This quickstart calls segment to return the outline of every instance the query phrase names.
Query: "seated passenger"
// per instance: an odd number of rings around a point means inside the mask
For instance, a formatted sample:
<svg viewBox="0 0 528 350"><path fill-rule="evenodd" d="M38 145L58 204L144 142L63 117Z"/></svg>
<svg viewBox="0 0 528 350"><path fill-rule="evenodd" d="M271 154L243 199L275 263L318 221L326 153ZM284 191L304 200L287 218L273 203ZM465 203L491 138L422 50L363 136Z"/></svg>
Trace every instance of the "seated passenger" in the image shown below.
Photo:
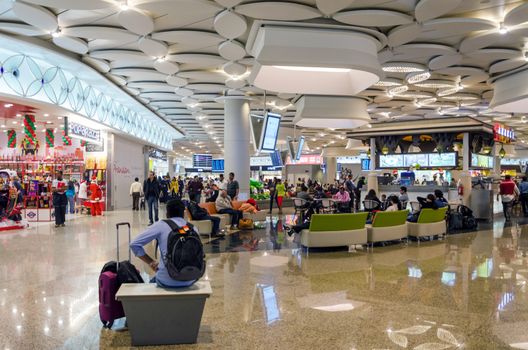
<svg viewBox="0 0 528 350"><path fill-rule="evenodd" d="M439 208L444 207L448 205L448 201L444 198L443 192L440 190L438 189L434 191L435 199L436 197L435 201L437 204L437 205Z"/></svg>
<svg viewBox="0 0 528 350"><path fill-rule="evenodd" d="M422 209L430 208L428 209L437 209L439 208L434 195L432 194L428 194L426 198L421 197L417 197L417 199L421 206L420 211L413 213L409 214L407 221L412 222L417 222L418 218Z"/></svg>
<svg viewBox="0 0 528 350"><path fill-rule="evenodd" d="M301 184L300 190L301 191L297 192L296 197L297 198L303 199L307 201L311 201L312 199L308 192L308 188L303 184L302 186Z"/></svg>
<svg viewBox="0 0 528 350"><path fill-rule="evenodd" d="M343 186L342 185L339 189L338 193L336 193L333 197L337 202L337 207L339 212L350 212L350 196Z"/></svg>
<svg viewBox="0 0 528 350"><path fill-rule="evenodd" d="M377 196L375 190L371 189L372 190L369 190L364 199L365 201L369 200L374 202L374 206L375 207L366 209L367 210L372 211L370 210L375 210L379 209L381 205L381 201L380 200Z"/></svg>
<svg viewBox="0 0 528 350"><path fill-rule="evenodd" d="M226 190L222 190L215 203L218 213L223 214L229 214L231 217L231 224L230 228L233 229L237 226L240 219L243 218L243 214L241 210L236 210L232 207L231 198L227 194Z"/></svg>
<svg viewBox="0 0 528 350"><path fill-rule="evenodd" d="M188 207L189 212L192 220L208 220L212 222L212 229L211 236L215 237L225 236L220 230L220 225L221 219L218 217L209 215L208 211L200 206L195 202L191 202Z"/></svg>
<svg viewBox="0 0 528 350"><path fill-rule="evenodd" d="M155 240L159 243L158 247L160 252L161 257L166 256L167 252L167 243L168 237L172 230L170 226L165 221L158 221L151 225L143 232L138 235L130 244L130 248L134 254L141 260L149 265L156 274L154 278L149 282L156 283L161 287L186 287L191 285L196 281L178 281L174 280L170 277L162 259L158 262L151 258L144 250L144 246ZM166 206L167 214L167 218L175 222L178 226L182 227L188 225L184 218L185 206L181 200L175 199L169 201Z"/></svg>
<svg viewBox="0 0 528 350"><path fill-rule="evenodd" d="M401 210L400 209L400 205L401 205L399 200L398 197L394 196L390 196L389 199L389 201L390 205L384 210L388 212L395 211Z"/></svg>
<svg viewBox="0 0 528 350"><path fill-rule="evenodd" d="M212 202L214 203L218 197L219 193L219 189L217 185L212 183L211 188L208 192L209 195L207 199L206 198L206 202Z"/></svg>
<svg viewBox="0 0 528 350"><path fill-rule="evenodd" d="M409 200L409 198L407 192L407 187L405 186L401 186L400 188L400 192L399 201L402 202L408 202Z"/></svg>

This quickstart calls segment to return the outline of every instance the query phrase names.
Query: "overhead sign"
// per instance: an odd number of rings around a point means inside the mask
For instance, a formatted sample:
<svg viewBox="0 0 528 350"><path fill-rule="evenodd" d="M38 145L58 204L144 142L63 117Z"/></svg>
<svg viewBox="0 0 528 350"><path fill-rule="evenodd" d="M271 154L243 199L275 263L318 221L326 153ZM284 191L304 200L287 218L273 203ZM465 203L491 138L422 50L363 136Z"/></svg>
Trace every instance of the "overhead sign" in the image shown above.
<svg viewBox="0 0 528 350"><path fill-rule="evenodd" d="M264 156L260 156L250 157L250 166L269 166L273 165L271 157L268 155Z"/></svg>
<svg viewBox="0 0 528 350"><path fill-rule="evenodd" d="M104 143L98 144L87 142L85 146L85 151L88 153L103 152L104 150Z"/></svg>
<svg viewBox="0 0 528 350"><path fill-rule="evenodd" d="M100 130L90 128L86 126L77 123L71 122L67 122L68 132L68 136L80 139L100 143L100 134L101 134Z"/></svg>
<svg viewBox="0 0 528 350"><path fill-rule="evenodd" d="M286 165L318 165L323 164L323 160L321 156L319 155L302 155L299 160L294 163L292 161L290 156L288 156L286 163Z"/></svg>
<svg viewBox="0 0 528 350"><path fill-rule="evenodd" d="M495 123L494 126L494 140L498 142L505 143L509 143L515 140L515 133L513 129L499 123Z"/></svg>
<svg viewBox="0 0 528 350"><path fill-rule="evenodd" d="M163 151L156 149L151 149L149 152L149 157L155 159L164 160L162 161L167 161L167 153Z"/></svg>

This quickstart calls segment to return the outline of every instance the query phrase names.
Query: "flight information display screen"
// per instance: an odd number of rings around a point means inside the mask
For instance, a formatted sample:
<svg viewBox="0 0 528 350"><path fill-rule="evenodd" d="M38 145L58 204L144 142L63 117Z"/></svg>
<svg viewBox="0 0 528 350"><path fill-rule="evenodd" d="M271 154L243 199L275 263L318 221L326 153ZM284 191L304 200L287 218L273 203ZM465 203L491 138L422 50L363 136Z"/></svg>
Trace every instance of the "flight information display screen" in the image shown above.
<svg viewBox="0 0 528 350"><path fill-rule="evenodd" d="M194 154L193 157L193 168L212 168L212 155L204 154Z"/></svg>

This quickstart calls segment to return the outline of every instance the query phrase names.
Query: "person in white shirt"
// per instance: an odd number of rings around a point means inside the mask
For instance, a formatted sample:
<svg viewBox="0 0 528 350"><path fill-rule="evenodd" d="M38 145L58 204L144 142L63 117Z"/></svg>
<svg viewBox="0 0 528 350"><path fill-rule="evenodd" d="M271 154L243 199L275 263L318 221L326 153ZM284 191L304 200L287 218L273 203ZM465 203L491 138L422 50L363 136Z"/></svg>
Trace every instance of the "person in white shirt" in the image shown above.
<svg viewBox="0 0 528 350"><path fill-rule="evenodd" d="M226 190L221 190L220 194L216 200L215 205L219 214L229 214L231 217L231 229L233 229L237 226L240 219L244 217L242 211L236 210L232 207L231 198L227 194Z"/></svg>
<svg viewBox="0 0 528 350"><path fill-rule="evenodd" d="M390 201L390 205L384 210L388 212L395 211L401 210L399 208L399 201L398 197L394 196L390 196L389 201Z"/></svg>
<svg viewBox="0 0 528 350"><path fill-rule="evenodd" d="M220 174L219 176L219 180L217 181L217 185L220 190L227 190L227 180L225 179L223 174Z"/></svg>
<svg viewBox="0 0 528 350"><path fill-rule="evenodd" d="M142 185L139 181L139 178L136 177L130 188L130 196L132 196L133 202L133 211L139 211L139 202L140 196L144 195L143 194L143 190Z"/></svg>

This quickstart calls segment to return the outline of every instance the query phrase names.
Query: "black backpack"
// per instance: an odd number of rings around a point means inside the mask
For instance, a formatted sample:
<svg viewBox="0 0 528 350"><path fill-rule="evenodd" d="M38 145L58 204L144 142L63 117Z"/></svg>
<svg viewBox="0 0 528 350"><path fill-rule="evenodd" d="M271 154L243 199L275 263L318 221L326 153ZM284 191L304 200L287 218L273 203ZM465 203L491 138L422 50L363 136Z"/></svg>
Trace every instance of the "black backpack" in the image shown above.
<svg viewBox="0 0 528 350"><path fill-rule="evenodd" d="M167 254L162 257L165 266L171 278L178 281L196 281L204 275L206 266L205 255L200 237L194 229L193 225L190 224L180 227L173 221L169 219L163 221L170 226L171 230L167 240Z"/></svg>
<svg viewBox="0 0 528 350"><path fill-rule="evenodd" d="M201 220L205 218L208 214L207 210L201 207L196 203L192 202L188 205L188 209L190 213L193 220Z"/></svg>
<svg viewBox="0 0 528 350"><path fill-rule="evenodd" d="M139 272L133 264L130 261L127 260L119 262L119 267L116 261L111 261L105 264L101 272L101 274L107 271L109 271L117 274L118 287L124 283L145 283Z"/></svg>

